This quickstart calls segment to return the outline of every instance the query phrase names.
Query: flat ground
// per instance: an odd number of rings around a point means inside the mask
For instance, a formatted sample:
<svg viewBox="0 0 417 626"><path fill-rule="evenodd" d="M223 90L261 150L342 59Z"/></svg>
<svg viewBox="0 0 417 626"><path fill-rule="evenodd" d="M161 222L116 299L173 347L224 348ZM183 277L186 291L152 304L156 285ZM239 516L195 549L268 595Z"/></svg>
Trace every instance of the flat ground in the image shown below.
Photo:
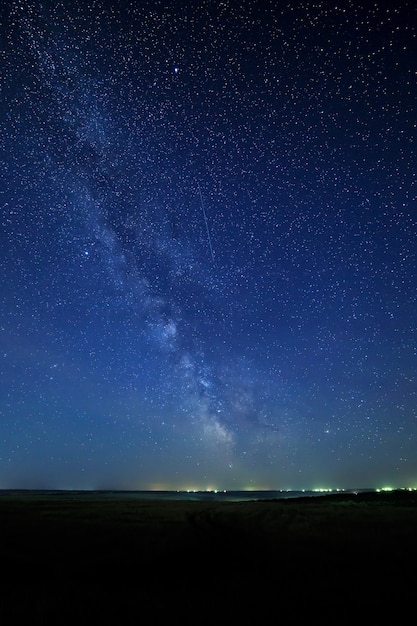
<svg viewBox="0 0 417 626"><path fill-rule="evenodd" d="M246 623L313 624L350 624L368 620L400 623L415 602L417 542L417 492L400 491L380 494L339 495L259 502L209 502L153 500L109 499L97 494L13 492L0 494L1 564L3 575L0 598L0 624L137 624L141 623L222 624Z"/></svg>

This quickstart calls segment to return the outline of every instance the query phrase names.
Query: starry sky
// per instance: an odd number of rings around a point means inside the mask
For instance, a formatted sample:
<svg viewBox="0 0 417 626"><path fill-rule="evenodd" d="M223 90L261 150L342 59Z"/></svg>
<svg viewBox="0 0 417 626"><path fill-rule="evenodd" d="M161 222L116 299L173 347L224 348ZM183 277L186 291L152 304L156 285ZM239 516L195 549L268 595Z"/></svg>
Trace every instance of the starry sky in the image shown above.
<svg viewBox="0 0 417 626"><path fill-rule="evenodd" d="M205 0L188 1L6 0L0 8L0 156L0 488L117 489L291 489L417 486L417 163L415 146L417 123L417 13L412 2Z"/></svg>

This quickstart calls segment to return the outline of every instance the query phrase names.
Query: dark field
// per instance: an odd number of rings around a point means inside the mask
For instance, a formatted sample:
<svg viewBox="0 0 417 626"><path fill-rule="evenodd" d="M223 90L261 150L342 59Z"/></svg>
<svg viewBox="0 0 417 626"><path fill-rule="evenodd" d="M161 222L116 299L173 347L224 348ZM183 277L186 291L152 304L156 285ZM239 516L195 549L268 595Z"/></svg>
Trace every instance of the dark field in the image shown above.
<svg viewBox="0 0 417 626"><path fill-rule="evenodd" d="M0 602L0 624L199 624L354 624L388 622L400 625L414 608L416 592L417 522L417 492L398 491L389 493L343 494L296 499L250 502L208 502L119 499L106 499L98 494L3 492L0 497L1 561L3 578Z"/></svg>

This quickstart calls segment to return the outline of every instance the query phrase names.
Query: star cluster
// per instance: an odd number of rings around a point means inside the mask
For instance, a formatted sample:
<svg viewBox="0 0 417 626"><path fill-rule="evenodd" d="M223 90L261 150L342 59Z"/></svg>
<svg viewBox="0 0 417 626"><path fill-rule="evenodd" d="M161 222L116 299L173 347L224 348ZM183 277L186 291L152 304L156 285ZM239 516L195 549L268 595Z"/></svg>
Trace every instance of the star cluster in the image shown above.
<svg viewBox="0 0 417 626"><path fill-rule="evenodd" d="M202 0L191 2L76 0L70 3L12 0L1 7L0 338L0 487L103 488L256 488L373 487L388 482L400 486L417 484L417 364L416 179L417 13L411 2L281 2Z"/></svg>

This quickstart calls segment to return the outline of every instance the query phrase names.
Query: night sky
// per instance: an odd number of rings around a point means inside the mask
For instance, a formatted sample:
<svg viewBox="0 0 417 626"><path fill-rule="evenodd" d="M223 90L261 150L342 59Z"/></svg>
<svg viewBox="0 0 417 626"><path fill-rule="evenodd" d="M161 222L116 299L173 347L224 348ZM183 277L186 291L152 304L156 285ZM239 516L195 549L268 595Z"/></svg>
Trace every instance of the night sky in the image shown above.
<svg viewBox="0 0 417 626"><path fill-rule="evenodd" d="M412 2L285 2L261 0L133 1L78 0L67 2L4 1L1 6L0 187L0 488L117 489L291 489L417 486L417 154L417 12Z"/></svg>

